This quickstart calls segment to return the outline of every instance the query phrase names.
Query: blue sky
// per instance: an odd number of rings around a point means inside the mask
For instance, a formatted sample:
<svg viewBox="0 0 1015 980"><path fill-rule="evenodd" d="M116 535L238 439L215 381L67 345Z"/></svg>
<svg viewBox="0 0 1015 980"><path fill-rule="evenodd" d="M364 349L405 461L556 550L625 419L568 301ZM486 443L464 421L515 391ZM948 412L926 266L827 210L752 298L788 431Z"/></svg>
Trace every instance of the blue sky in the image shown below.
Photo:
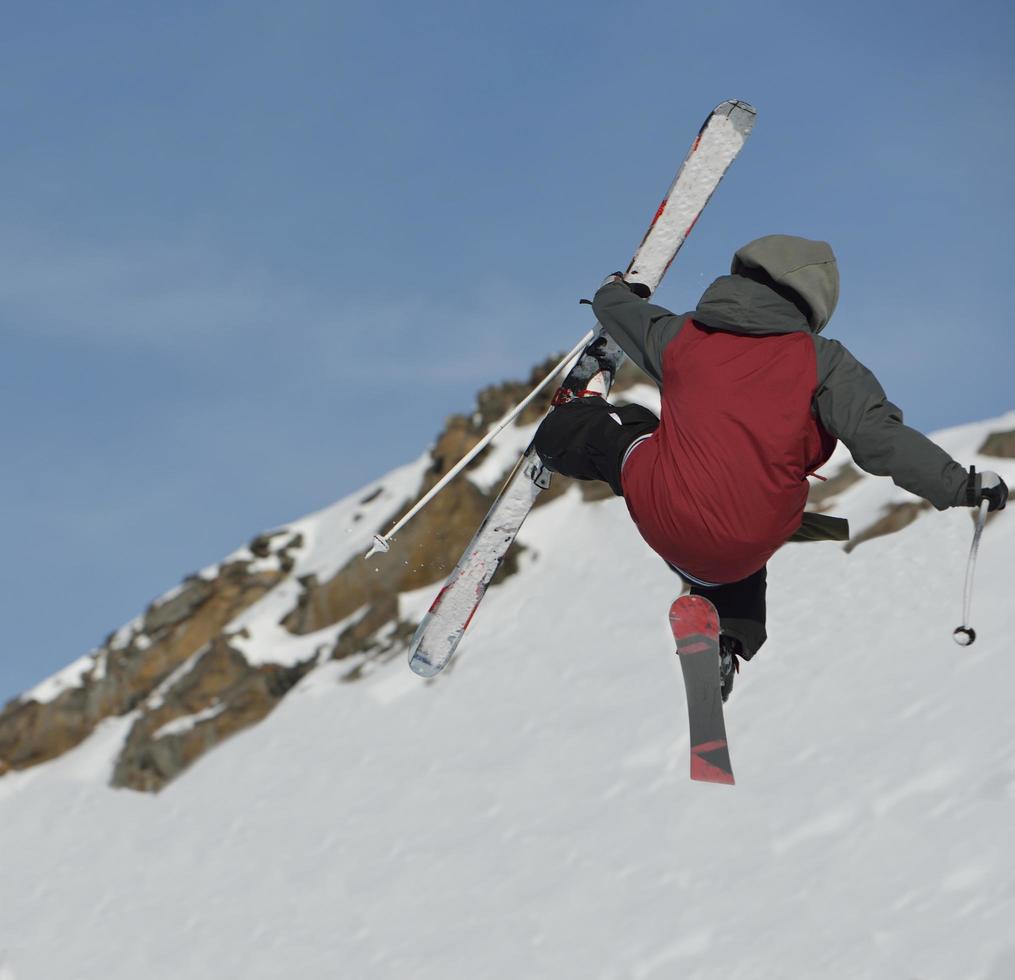
<svg viewBox="0 0 1015 980"><path fill-rule="evenodd" d="M839 309L828 330L875 370L910 422L925 430L1002 413L1015 406L1010 308L1015 14L1004 3L639 3L251 3L12 3L5 6L5 55L1 68L0 338L5 376L0 393L7 551L0 588L6 642L0 656L0 699L13 695L93 646L186 574L215 561L258 532L319 508L421 452L451 412L468 410L479 386L525 373L549 352L567 348L591 325L576 301L628 258L705 112L726 97L748 99L760 109L758 127L656 298L675 309L688 309L739 244L778 231L827 239L839 255L843 287Z"/></svg>

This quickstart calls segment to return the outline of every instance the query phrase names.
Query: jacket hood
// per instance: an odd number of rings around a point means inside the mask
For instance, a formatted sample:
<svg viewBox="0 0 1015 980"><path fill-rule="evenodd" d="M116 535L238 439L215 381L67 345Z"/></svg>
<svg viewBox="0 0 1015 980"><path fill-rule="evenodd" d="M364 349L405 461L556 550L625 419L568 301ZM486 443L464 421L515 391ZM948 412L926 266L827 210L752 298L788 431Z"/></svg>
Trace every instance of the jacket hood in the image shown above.
<svg viewBox="0 0 1015 980"><path fill-rule="evenodd" d="M811 331L818 334L829 321L837 305L839 293L839 278L835 256L828 243L788 235L770 235L752 241L736 252L731 265L731 273L764 283L799 307L806 317Z"/></svg>
<svg viewBox="0 0 1015 980"><path fill-rule="evenodd" d="M729 275L718 278L710 285L699 301L697 308L690 315L694 320L708 327L735 333L762 335L797 332L809 333L810 329L806 316L801 308L763 283L738 275Z"/></svg>
<svg viewBox="0 0 1015 980"><path fill-rule="evenodd" d="M828 243L791 236L774 235L757 239L737 251L733 259L730 275L720 277L709 286L692 315L695 320L709 327L740 333L763 334L798 332L819 333L830 319L838 300L839 282L835 257Z"/></svg>

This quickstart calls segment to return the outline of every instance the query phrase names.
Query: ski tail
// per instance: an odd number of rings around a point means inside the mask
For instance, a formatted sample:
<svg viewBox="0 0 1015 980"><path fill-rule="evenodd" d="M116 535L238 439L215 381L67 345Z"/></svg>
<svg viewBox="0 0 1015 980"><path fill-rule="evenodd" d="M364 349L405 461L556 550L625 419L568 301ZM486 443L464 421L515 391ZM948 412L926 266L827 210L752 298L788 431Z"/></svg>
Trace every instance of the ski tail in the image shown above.
<svg viewBox="0 0 1015 980"><path fill-rule="evenodd" d="M721 695L719 660L719 619L715 606L703 596L680 596L671 606L669 616L683 677L687 699L690 735L690 779L732 785L734 781L726 734Z"/></svg>
<svg viewBox="0 0 1015 980"><path fill-rule="evenodd" d="M421 677L431 678L437 675L449 662L495 575L539 493L549 485L550 473L530 446L514 470L417 629L410 644L408 656L410 668Z"/></svg>

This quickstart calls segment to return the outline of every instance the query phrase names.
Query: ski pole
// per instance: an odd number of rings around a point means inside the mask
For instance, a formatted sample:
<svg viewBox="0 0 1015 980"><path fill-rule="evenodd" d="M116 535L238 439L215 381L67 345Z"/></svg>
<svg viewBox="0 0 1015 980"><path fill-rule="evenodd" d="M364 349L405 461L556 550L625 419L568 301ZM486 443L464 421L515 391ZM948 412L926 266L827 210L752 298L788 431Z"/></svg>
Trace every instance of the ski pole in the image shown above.
<svg viewBox="0 0 1015 980"><path fill-rule="evenodd" d="M596 331L592 329L582 339L524 399L497 422L495 426L405 515L384 535L374 534L373 543L364 558L369 558L378 553L389 552L391 539L417 514L495 438L505 427L513 421L546 385L562 371L595 337Z"/></svg>
<svg viewBox="0 0 1015 980"><path fill-rule="evenodd" d="M981 535L984 528L989 507L989 501L985 499L981 501L976 520L971 548L967 563L963 601L963 624L954 630L953 638L959 646L968 646L975 642L976 634L970 623L970 614L975 567Z"/></svg>

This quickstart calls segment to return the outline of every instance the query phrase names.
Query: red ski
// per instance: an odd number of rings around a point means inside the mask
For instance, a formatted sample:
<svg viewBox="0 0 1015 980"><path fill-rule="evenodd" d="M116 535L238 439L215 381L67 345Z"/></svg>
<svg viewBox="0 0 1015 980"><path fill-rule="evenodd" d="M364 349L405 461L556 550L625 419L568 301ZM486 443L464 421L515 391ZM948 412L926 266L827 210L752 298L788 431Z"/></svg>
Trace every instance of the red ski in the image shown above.
<svg viewBox="0 0 1015 980"><path fill-rule="evenodd" d="M686 595L674 601L670 609L670 622L681 666L687 699L690 733L690 777L694 780L728 784L734 783L726 736L721 694L719 656L719 619L715 607L705 597Z"/></svg>

